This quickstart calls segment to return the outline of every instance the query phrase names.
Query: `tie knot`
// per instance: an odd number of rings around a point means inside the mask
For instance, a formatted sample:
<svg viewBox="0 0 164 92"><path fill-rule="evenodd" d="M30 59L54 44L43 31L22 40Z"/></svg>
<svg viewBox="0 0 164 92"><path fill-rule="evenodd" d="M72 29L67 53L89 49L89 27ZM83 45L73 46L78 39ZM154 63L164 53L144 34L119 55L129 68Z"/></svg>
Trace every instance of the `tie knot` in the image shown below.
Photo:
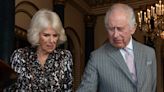
<svg viewBox="0 0 164 92"><path fill-rule="evenodd" d="M125 53L129 54L128 55L132 53L131 51L132 50L128 48L124 48Z"/></svg>

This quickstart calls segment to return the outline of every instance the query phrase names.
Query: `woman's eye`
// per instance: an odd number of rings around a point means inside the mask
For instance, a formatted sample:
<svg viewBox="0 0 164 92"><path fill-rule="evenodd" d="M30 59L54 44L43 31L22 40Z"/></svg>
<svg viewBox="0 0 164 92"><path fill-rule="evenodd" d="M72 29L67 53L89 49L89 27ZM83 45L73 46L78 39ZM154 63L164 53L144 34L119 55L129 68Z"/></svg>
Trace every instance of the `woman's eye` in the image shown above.
<svg viewBox="0 0 164 92"><path fill-rule="evenodd" d="M44 34L45 38L46 37L50 36L48 34Z"/></svg>
<svg viewBox="0 0 164 92"><path fill-rule="evenodd" d="M56 34L52 36L56 37L59 35Z"/></svg>

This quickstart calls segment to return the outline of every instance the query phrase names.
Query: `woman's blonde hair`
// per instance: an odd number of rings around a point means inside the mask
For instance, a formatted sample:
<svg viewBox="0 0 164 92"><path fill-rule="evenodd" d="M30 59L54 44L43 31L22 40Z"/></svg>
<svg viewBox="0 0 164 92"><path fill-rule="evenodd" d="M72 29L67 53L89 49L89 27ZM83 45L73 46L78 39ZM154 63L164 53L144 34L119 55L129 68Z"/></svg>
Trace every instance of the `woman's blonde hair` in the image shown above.
<svg viewBox="0 0 164 92"><path fill-rule="evenodd" d="M29 30L27 30L27 38L29 42L32 46L38 46L39 44L39 33L50 26L58 35L59 37L57 45L59 45L63 43L67 40L65 33L65 31L62 25L62 23L57 13L53 12L49 10L43 9L42 9L37 12L36 13L33 17L31 21L31 22Z"/></svg>

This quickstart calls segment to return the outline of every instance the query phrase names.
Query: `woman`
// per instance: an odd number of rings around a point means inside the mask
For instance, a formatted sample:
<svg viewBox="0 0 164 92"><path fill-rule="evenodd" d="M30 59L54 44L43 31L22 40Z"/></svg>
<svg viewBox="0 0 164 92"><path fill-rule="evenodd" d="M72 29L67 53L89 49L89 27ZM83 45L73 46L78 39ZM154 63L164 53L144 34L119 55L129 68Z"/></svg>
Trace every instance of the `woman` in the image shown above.
<svg viewBox="0 0 164 92"><path fill-rule="evenodd" d="M27 36L28 40L31 45L31 47L20 48L20 49L15 50L11 57L11 66L18 74L18 78L16 83L14 84L9 88L7 90L11 91L28 92L71 92L72 90L72 65L73 65L71 53L67 50L57 49L57 47L61 44L66 41L66 39L65 32L60 19L58 15L54 12L52 12L48 10L42 9L44 10L39 10L33 17L31 23L30 28L27 32Z"/></svg>

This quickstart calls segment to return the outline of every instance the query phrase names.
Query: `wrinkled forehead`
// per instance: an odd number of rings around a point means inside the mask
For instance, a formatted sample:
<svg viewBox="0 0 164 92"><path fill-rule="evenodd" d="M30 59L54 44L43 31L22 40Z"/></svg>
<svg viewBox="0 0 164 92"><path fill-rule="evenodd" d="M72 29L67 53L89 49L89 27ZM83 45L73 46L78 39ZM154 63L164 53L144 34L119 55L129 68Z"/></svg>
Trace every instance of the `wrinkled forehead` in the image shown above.
<svg viewBox="0 0 164 92"><path fill-rule="evenodd" d="M109 26L114 27L114 26L117 27L126 25L130 22L128 21L129 19L126 13L125 12L113 11L109 16L108 20L109 22Z"/></svg>
<svg viewBox="0 0 164 92"><path fill-rule="evenodd" d="M128 7L126 5L122 4L117 4L115 5L112 7L111 7L110 11L109 16L115 17L119 17L119 16L123 17L127 17L127 20L130 15L130 12Z"/></svg>
<svg viewBox="0 0 164 92"><path fill-rule="evenodd" d="M48 26L44 26L41 32L45 32L52 31L54 32L52 33L59 34L59 31L55 29L52 25L46 25Z"/></svg>

